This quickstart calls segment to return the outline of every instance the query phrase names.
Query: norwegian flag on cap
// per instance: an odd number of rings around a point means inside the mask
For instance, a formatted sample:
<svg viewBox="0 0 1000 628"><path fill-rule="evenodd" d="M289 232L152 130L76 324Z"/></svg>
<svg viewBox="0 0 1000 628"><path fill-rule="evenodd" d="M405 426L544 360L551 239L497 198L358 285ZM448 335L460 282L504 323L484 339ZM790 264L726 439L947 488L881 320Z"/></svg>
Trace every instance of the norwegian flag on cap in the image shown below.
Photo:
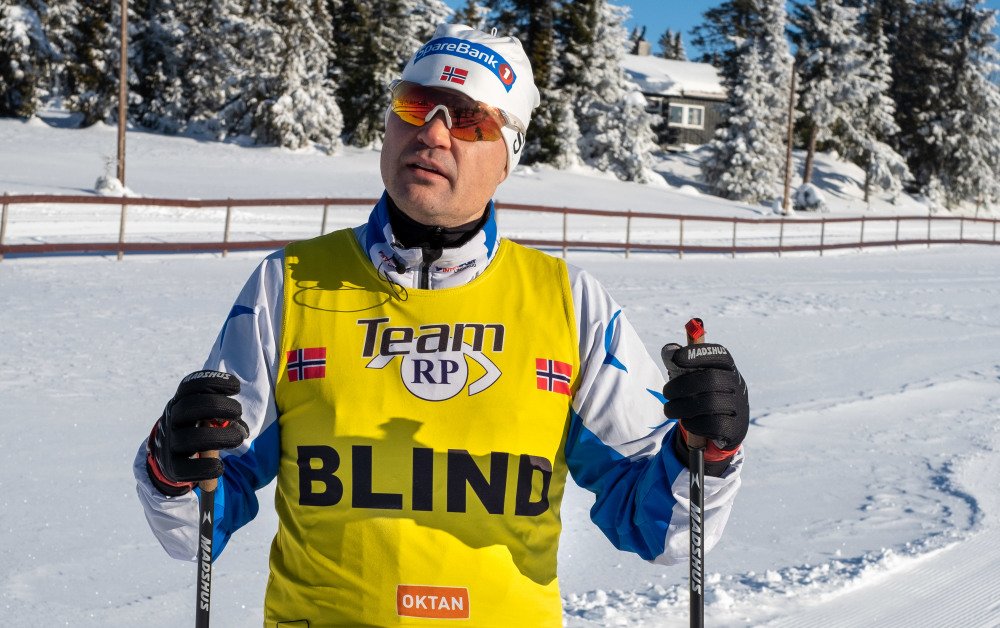
<svg viewBox="0 0 1000 628"><path fill-rule="evenodd" d="M465 69L459 68L456 66L450 66L446 65L443 69L440 80L459 84L463 85L468 77L469 71Z"/></svg>

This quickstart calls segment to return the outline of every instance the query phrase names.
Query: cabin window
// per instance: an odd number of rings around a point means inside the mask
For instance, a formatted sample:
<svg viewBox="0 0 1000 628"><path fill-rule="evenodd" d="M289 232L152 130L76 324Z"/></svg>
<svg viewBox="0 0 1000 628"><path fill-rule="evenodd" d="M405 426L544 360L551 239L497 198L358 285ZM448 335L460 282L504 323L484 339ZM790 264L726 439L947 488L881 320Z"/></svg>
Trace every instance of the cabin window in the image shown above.
<svg viewBox="0 0 1000 628"><path fill-rule="evenodd" d="M702 106L683 104L669 104L668 125L674 127L700 129L704 129L704 114L705 108Z"/></svg>

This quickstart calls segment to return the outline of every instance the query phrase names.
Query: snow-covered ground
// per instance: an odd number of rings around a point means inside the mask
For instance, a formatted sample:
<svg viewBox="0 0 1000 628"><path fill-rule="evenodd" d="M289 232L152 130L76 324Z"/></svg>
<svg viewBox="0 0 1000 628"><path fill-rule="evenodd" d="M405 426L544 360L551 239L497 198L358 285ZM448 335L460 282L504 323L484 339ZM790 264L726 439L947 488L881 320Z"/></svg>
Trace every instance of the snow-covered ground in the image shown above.
<svg viewBox="0 0 1000 628"><path fill-rule="evenodd" d="M653 352L680 335L687 317L703 316L712 339L730 346L750 386L754 422L748 437L744 485L725 536L708 558L708 626L1000 626L1000 491L1000 248L967 246L817 255L726 257L604 254L570 251L569 261L592 271L611 289ZM131 457L181 376L199 366L244 278L264 253L242 253L223 258L213 255L21 258L0 262L0 466L0 617L13 626L178 626L192 623L195 566L169 560L148 531L132 487ZM127 186L138 195L177 197L375 196L380 192L376 152L345 150L335 156L234 146L132 133ZM661 568L615 551L589 522L590 495L570 485L564 504L560 570L567 626L681 626L687 623L686 566ZM733 204L695 192L691 158L679 154L660 165L672 187L626 185L584 172L521 169L500 190L501 201L741 215L764 214L769 208ZM103 126L79 132L0 119L0 192L88 193L104 170L102 155L114 153L114 130ZM259 626L274 512L264 507L258 519L238 534L214 569L213 626ZM855 169L826 157L820 161L822 188L833 213L865 212ZM927 212L915 199L895 207L879 199L871 212ZM34 218L20 208L10 226L14 235ZM54 208L39 224L60 219Z"/></svg>

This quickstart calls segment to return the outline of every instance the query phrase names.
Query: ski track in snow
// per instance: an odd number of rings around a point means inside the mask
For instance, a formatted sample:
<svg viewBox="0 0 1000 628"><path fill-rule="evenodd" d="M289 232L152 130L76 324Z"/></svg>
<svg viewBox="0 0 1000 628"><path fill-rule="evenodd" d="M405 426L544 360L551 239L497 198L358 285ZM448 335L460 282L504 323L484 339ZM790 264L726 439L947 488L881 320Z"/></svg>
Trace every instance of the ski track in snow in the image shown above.
<svg viewBox="0 0 1000 628"><path fill-rule="evenodd" d="M882 626L932 626L995 627L1000 625L1000 571L994 566L1000 551L1000 496L995 491L1000 472L1000 428L994 422L1000 414L1000 365L991 373L973 372L961 377L821 406L782 410L755 420L757 428L800 426L805 422L835 422L849 415L854 417L881 416L890 411L919 412L910 419L937 422L958 432L951 437L982 449L983 453L936 464L926 459L912 470L938 495L935 503L923 504L905 489L893 491L890 486L900 487L899 478L887 485L874 468L870 493L855 524L861 529L888 525L919 507L935 509L949 528L934 531L896 547L827 561L817 565L805 564L731 576L709 573L706 590L706 626L765 626L779 628ZM666 588L655 583L638 590L597 590L564 596L565 623L567 627L614 626L687 626L689 603L686 582ZM969 400L955 408L957 399ZM803 481L801 472L793 481Z"/></svg>

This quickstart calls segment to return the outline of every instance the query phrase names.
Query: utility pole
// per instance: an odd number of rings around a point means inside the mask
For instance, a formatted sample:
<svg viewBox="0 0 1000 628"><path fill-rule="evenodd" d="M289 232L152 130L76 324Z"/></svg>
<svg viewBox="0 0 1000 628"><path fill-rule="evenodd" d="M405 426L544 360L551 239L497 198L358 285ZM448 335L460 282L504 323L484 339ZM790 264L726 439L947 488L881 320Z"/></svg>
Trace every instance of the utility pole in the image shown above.
<svg viewBox="0 0 1000 628"><path fill-rule="evenodd" d="M784 179L784 191L782 209L784 215L790 215L790 188L792 172L792 156L793 140L794 110L797 74L794 62L793 61L791 73L790 89L788 101L786 151L786 159Z"/></svg>
<svg viewBox="0 0 1000 628"><path fill-rule="evenodd" d="M125 127L126 123L128 91L127 86L127 67L128 63L127 54L128 43L127 38L127 20L128 0L120 0L120 10L121 14L120 25L120 47L118 115L117 171L116 175L123 188L125 184Z"/></svg>

